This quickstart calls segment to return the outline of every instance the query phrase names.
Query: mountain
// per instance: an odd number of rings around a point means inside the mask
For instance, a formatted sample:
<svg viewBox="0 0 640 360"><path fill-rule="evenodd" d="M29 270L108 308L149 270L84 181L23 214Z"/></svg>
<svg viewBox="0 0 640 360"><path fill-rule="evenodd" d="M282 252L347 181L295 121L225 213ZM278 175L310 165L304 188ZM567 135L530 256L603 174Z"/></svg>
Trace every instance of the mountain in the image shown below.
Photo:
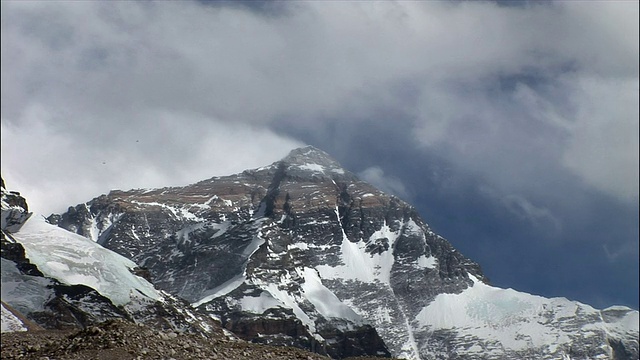
<svg viewBox="0 0 640 360"><path fill-rule="evenodd" d="M336 358L364 355L394 356L415 359L638 359L638 312L622 306L601 310L562 298L549 299L489 285L479 266L454 249L448 241L433 232L409 203L383 193L355 176L319 149L308 147L294 150L287 157L271 165L233 175L208 179L185 187L113 191L48 218L49 222L75 233L132 261L126 266L147 270L154 287L192 304L193 311L219 320L223 327L241 338L258 343L301 347Z"/></svg>

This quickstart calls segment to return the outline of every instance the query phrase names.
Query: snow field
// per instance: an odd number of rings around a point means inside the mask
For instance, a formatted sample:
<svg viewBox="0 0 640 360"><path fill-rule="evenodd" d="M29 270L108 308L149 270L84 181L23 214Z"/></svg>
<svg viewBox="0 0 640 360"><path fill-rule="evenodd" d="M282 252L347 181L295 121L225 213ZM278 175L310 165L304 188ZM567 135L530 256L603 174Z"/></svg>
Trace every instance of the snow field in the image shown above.
<svg viewBox="0 0 640 360"><path fill-rule="evenodd" d="M1 306L1 333L7 332L26 331L27 329L19 318L15 316L12 312L5 308L4 303Z"/></svg>
<svg viewBox="0 0 640 360"><path fill-rule="evenodd" d="M53 225L47 223L42 216L33 216L14 237L24 246L27 256L45 275L56 279L63 283L71 285L82 284L93 288L103 295L108 295L115 305L123 305L132 301L132 293L140 292L150 299L158 300L162 297L151 284L142 278L132 274L129 270L138 267L135 263L97 244L93 241Z"/></svg>
<svg viewBox="0 0 640 360"><path fill-rule="evenodd" d="M469 275L474 282L473 286L458 294L440 294L416 316L417 325L428 331L447 329L455 330L461 336L469 336L494 341L497 347L515 351L536 348L546 347L552 352L558 350L559 345L570 342L572 337L576 335L576 330L571 325L578 313L587 316L597 316L599 311L587 305L561 298L553 298L549 299L509 289L496 288L483 283L473 276ZM627 321L637 321L638 313L632 311L620 320L620 327L628 326ZM603 325L589 325L581 329L582 335L588 335L587 328L593 327L602 329ZM470 348L465 351L472 352L479 349ZM549 326L550 322L557 325ZM598 334L593 332L593 337Z"/></svg>

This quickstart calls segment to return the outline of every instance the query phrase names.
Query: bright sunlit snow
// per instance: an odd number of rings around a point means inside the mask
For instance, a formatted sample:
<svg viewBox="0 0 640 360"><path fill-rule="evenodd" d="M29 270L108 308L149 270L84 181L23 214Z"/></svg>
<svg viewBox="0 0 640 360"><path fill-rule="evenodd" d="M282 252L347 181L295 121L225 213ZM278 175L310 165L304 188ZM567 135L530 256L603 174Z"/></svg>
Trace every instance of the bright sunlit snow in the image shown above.
<svg viewBox="0 0 640 360"><path fill-rule="evenodd" d="M44 274L67 284L83 284L93 288L103 295L107 296L117 305L123 305L130 302L132 293L141 293L154 300L158 300L160 295L151 284L142 278L132 274L130 270L138 266L135 263L103 247L88 239L47 223L42 216L34 215L14 237L24 246L27 256Z"/></svg>
<svg viewBox="0 0 640 360"><path fill-rule="evenodd" d="M5 308L4 304L1 305L1 333L7 332L22 331L26 331L27 329L19 318L15 316L12 312Z"/></svg>
<svg viewBox="0 0 640 360"><path fill-rule="evenodd" d="M549 299L516 291L512 289L502 289L489 286L469 275L474 282L473 286L458 294L440 294L415 317L419 325L431 331L441 329L455 329L459 334L497 341L501 347L512 350L519 350L567 342L574 331L565 332L560 327L550 327L545 324L574 316L578 312L594 314L598 312L590 306L571 301L565 298L555 298Z"/></svg>
<svg viewBox="0 0 640 360"><path fill-rule="evenodd" d="M322 278L331 279L339 278L357 280L369 283L379 281L386 284L390 284L390 273L394 262L393 251L393 246L395 242L400 235L400 230L396 231L392 231L386 223L380 229L372 234L368 242L363 241L355 242L350 241L343 231L343 240L341 246L341 259L344 265L334 267L323 265L317 267L321 274ZM389 248L381 253L376 253L372 254L366 251L367 244L374 243L380 239L385 239L388 243Z"/></svg>
<svg viewBox="0 0 640 360"><path fill-rule="evenodd" d="M264 291L258 297L254 297L246 296L240 300L240 304L243 310L249 312L260 314L264 313L268 309L282 307L282 303L276 299L268 292Z"/></svg>
<svg viewBox="0 0 640 360"><path fill-rule="evenodd" d="M433 269L437 267L437 258L436 258L432 256L428 257L424 255L421 255L417 260L417 265L423 268Z"/></svg>
<svg viewBox="0 0 640 360"><path fill-rule="evenodd" d="M325 287L322 283L315 269L308 268L304 268L304 283L301 284L303 290L306 297L315 307L318 312L325 317L330 318L341 318L350 320L357 324L362 323L362 318L357 314L348 306L338 299L335 294Z"/></svg>
<svg viewBox="0 0 640 360"><path fill-rule="evenodd" d="M285 290L280 289L276 284L271 283L267 284L263 284L262 288L267 291L285 307L292 309L297 318L301 320L303 324L307 326L311 333L315 333L316 330L314 321L302 310L298 304L299 299L296 299L296 297Z"/></svg>
<svg viewBox="0 0 640 360"><path fill-rule="evenodd" d="M298 166L298 167L303 170L307 170L315 172L324 172L325 170L325 169L322 165L316 164L305 164Z"/></svg>

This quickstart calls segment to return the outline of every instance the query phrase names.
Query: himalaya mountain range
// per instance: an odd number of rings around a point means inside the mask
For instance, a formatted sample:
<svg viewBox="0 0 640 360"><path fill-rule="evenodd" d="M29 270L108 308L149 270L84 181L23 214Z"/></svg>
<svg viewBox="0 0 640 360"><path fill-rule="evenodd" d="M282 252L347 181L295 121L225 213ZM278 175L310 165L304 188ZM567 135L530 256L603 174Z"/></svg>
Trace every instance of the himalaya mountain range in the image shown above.
<svg viewBox="0 0 640 360"><path fill-rule="evenodd" d="M224 332L253 343L299 347L333 358L368 355L415 359L638 359L638 311L620 305L602 310L563 298L547 298L491 286L478 265L453 248L447 240L432 231L413 206L362 181L318 148L304 147L271 165L229 176L215 177L188 186L110 192L46 218L29 214L26 202L19 194L2 189L2 278L3 332L11 317L17 329L26 329L29 322L45 328L85 327L114 317L205 337Z"/></svg>

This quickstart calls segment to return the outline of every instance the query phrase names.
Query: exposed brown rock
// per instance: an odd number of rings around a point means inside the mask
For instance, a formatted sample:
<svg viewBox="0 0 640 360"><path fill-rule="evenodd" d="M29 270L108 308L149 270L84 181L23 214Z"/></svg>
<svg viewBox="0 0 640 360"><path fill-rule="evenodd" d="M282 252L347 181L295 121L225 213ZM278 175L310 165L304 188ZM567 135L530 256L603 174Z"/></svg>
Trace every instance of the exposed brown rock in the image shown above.
<svg viewBox="0 0 640 360"><path fill-rule="evenodd" d="M228 359L247 360L252 359L309 360L326 360L330 358L299 349L287 347L278 347L253 344L238 340L230 340L223 336L205 338L197 335L158 331L143 325L138 325L120 320L111 320L81 331L37 331L6 333L2 334L1 359L7 359L44 360L42 359L107 360L161 359L189 360L202 359Z"/></svg>

